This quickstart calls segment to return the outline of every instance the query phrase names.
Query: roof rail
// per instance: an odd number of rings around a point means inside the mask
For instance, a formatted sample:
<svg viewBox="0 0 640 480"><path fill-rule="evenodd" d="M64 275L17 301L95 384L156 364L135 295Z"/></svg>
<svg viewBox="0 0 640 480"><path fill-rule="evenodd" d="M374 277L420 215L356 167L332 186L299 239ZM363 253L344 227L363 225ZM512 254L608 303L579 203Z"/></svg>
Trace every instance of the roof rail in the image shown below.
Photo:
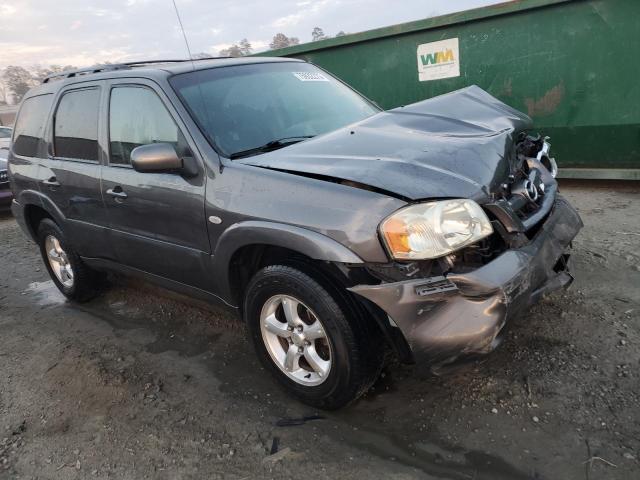
<svg viewBox="0 0 640 480"><path fill-rule="evenodd" d="M210 57L202 57L190 59L180 59L158 60L151 60L137 61L125 62L121 65L133 66L153 64L174 63L178 63L196 61L218 59L226 59L232 57L216 56L212 56Z"/></svg>
<svg viewBox="0 0 640 480"><path fill-rule="evenodd" d="M107 71L127 69L132 68L125 64L108 64L106 65L98 65L82 69L68 70L60 72L54 73L45 77L42 81L42 83L49 83L51 80L59 78L71 78L76 76L97 73Z"/></svg>
<svg viewBox="0 0 640 480"><path fill-rule="evenodd" d="M85 75L109 71L132 69L132 67L155 64L174 63L197 61L206 60L231 58L229 57L203 57L205 58L187 59L146 60L126 62L114 64L109 64L97 65L90 67L59 72L54 73L45 77L42 81L42 83L49 83L51 80L65 78L70 78L81 75Z"/></svg>

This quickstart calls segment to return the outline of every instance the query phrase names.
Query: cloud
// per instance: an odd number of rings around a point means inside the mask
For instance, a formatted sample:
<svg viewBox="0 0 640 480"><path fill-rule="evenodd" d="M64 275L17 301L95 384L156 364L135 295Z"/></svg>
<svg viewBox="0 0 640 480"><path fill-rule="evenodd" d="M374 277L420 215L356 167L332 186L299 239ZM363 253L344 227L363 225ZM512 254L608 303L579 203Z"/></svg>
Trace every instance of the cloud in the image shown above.
<svg viewBox="0 0 640 480"><path fill-rule="evenodd" d="M171 0L32 0L0 0L0 69L12 64L24 66L58 64L72 64L79 67L98 62L136 59L171 58L187 58L186 49ZM218 0L213 4L205 0L176 0L192 52L207 52L216 53L243 38L248 38L256 51L266 50L276 32L299 38L301 42L310 41L312 28L322 27L327 35L333 35L339 31L356 32L423 18L435 10L444 13L498 2L495 0L429 0L404 0L400 2L385 0L242 0Z"/></svg>
<svg viewBox="0 0 640 480"><path fill-rule="evenodd" d="M299 23L302 18L302 14L298 13L294 14L291 14L277 19L270 24L276 28L283 28L295 25Z"/></svg>
<svg viewBox="0 0 640 480"><path fill-rule="evenodd" d="M216 55L222 50L224 50L229 48L234 44L228 43L221 43L210 46L207 50L208 52L213 54Z"/></svg>
<svg viewBox="0 0 640 480"><path fill-rule="evenodd" d="M15 6L14 6L3 4L4 5L0 5L0 18L4 19L12 16L16 13L17 9Z"/></svg>
<svg viewBox="0 0 640 480"><path fill-rule="evenodd" d="M339 0L308 0L304 1L298 2L296 4L300 11L278 18L270 24L276 28L284 28L298 25L303 19L310 19L320 13L324 9L333 5L340 4Z"/></svg>
<svg viewBox="0 0 640 480"><path fill-rule="evenodd" d="M255 52L256 51L260 51L266 49L269 45L270 41L260 40L250 40L250 42Z"/></svg>

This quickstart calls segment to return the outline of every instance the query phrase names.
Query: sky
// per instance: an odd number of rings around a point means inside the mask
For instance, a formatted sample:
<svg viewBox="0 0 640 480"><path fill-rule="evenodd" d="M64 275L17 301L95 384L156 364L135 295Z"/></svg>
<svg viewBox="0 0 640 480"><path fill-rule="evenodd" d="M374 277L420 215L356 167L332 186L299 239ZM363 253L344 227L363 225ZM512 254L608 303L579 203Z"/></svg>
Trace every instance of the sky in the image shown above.
<svg viewBox="0 0 640 480"><path fill-rule="evenodd" d="M0 69L9 65L33 66L62 65L86 66L99 63L137 60L187 58L187 52L171 0L0 0ZM192 53L207 53L212 55L246 37L257 51L266 50L273 36L279 32L300 38L301 43L310 41L312 28L320 26L328 36L341 31L352 33L491 4L499 0L225 0L176 0Z"/></svg>

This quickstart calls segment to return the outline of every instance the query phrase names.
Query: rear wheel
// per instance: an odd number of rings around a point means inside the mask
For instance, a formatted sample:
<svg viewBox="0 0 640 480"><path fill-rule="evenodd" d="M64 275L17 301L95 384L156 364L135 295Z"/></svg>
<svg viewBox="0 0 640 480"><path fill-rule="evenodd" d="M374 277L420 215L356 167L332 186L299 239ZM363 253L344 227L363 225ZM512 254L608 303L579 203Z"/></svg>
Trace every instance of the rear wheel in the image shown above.
<svg viewBox="0 0 640 480"><path fill-rule="evenodd" d="M370 387L380 372L384 354L377 330L352 313L342 300L305 272L288 266L276 265L261 269L250 282L245 294L244 313L253 342L260 360L286 390L305 403L320 408L333 409L341 407L356 399Z"/></svg>
<svg viewBox="0 0 640 480"><path fill-rule="evenodd" d="M38 227L38 242L43 260L50 275L59 290L69 299L80 302L86 301L92 298L97 294L102 278L101 274L92 270L84 264L77 254L68 243L62 231L56 223L47 218L42 220Z"/></svg>

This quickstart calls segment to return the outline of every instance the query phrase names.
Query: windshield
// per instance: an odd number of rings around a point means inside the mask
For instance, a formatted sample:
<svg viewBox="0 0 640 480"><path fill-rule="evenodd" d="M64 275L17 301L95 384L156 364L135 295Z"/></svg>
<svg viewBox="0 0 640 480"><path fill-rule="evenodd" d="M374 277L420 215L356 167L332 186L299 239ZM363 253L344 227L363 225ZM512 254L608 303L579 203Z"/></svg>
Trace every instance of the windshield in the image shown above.
<svg viewBox="0 0 640 480"><path fill-rule="evenodd" d="M335 130L373 115L379 111L374 105L342 83L316 67L306 63L283 62L279 63L265 63L208 69L174 76L170 82L208 138L227 157L252 150L251 154L257 154L270 149L260 149L265 145L285 139L303 139ZM290 145L293 141L277 143L279 147Z"/></svg>

